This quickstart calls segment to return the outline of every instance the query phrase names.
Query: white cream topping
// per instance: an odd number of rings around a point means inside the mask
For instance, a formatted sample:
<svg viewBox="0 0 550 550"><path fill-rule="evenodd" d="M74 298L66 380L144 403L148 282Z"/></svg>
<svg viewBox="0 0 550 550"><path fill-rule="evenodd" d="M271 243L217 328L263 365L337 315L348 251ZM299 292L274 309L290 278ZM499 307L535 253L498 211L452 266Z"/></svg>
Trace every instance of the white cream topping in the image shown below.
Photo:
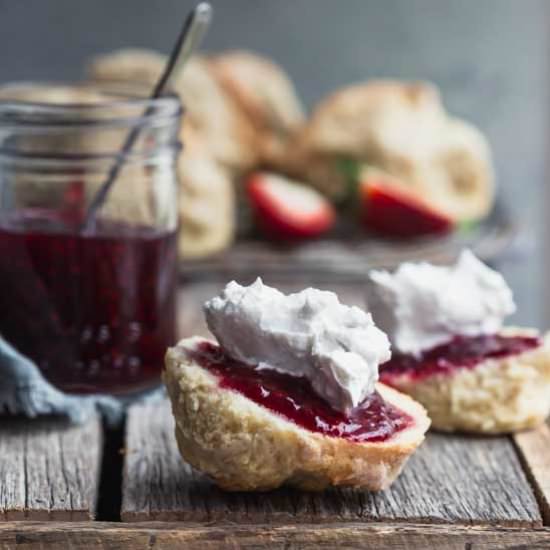
<svg viewBox="0 0 550 550"><path fill-rule="evenodd" d="M317 394L323 398L335 409L346 412L358 405L374 390L378 375L378 365L390 359L390 348L387 336L375 326L370 314L357 307L349 307L340 303L335 293L310 288L288 296L266 285L259 278L251 285L245 288L234 281L229 283L220 294L205 303L204 310L208 326L228 356L259 369L271 369L297 377L306 377Z"/></svg>
<svg viewBox="0 0 550 550"><path fill-rule="evenodd" d="M478 260L471 251L465 249L452 267L437 266L427 263L404 263L392 274L386 271L372 271L369 275L369 282L367 286L367 298L369 309L378 325L389 335L393 348L402 353L416 354L449 341L456 335L473 336L483 334L494 334L501 329L504 318L515 311L512 293L502 276Z"/></svg>

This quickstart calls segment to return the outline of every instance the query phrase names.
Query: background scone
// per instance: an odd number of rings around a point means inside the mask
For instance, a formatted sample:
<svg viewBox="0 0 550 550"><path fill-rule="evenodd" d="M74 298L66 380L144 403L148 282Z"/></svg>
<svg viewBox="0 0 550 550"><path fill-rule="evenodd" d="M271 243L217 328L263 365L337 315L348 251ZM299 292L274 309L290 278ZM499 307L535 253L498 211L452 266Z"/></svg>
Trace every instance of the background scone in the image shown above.
<svg viewBox="0 0 550 550"><path fill-rule="evenodd" d="M227 168L238 173L245 172L257 163L257 151L254 145L254 131L252 126L233 101L223 90L211 72L208 61L196 55L188 61L184 72L174 81L174 91L180 95L184 108L182 131L199 136L209 148L213 157ZM120 81L153 85L161 74L166 61L166 56L150 50L134 49L123 49L94 58L89 64L87 72L92 79L99 81Z"/></svg>
<svg viewBox="0 0 550 550"><path fill-rule="evenodd" d="M183 144L183 152L178 159L178 174L180 183L179 204L181 229L179 240L179 253L182 258L202 257L224 249L232 242L235 232L235 194L232 178L248 170L257 162L257 149L253 145L254 130L235 104L225 93L212 74L207 61L199 57L194 57L188 61L185 71L175 82L175 91L180 95L184 108L180 138ZM93 79L100 82L120 81L153 85L160 75L166 60L165 56L154 51L134 49L124 49L95 58L89 65L88 72Z"/></svg>
<svg viewBox="0 0 550 550"><path fill-rule="evenodd" d="M536 427L546 420L550 412L550 334L546 334L540 346L516 355L499 358L487 358L473 368L459 368L450 372L437 372L425 376L408 373L395 374L381 370L381 380L395 388L408 394L425 406L432 421L432 427L439 430L491 433L495 434L512 432ZM536 335L531 329L508 328L501 333L507 336Z"/></svg>
<svg viewBox="0 0 550 550"><path fill-rule="evenodd" d="M192 338L181 342L167 353L164 379L171 399L176 425L176 436L182 456L193 466L207 473L223 488L229 490L267 490L286 484L309 490L319 490L331 485L359 486L372 490L382 490L395 479L409 456L420 444L429 425L429 420L423 408L411 399L381 384L377 385L377 390L383 398L414 419L414 424L382 442L358 443L335 437L329 437L306 430L248 399L236 391L220 388L215 375L200 366L193 358L193 351L204 339Z"/></svg>
<svg viewBox="0 0 550 550"><path fill-rule="evenodd" d="M285 154L288 143L305 122L304 109L292 82L283 69L272 60L249 51L235 50L226 52L211 57L211 68L228 95L232 97L255 128L262 161L269 162Z"/></svg>
<svg viewBox="0 0 550 550"><path fill-rule="evenodd" d="M504 328L504 319L516 310L512 292L501 274L486 266L466 249L452 266L438 266L424 262L403 264L393 273L375 270L370 273L367 288L368 305L376 322L389 336L392 343L392 357L380 367L380 381L411 395L426 407L436 429L488 433L506 433L533 427L543 422L550 412L550 336L541 337L536 329Z"/></svg>
<svg viewBox="0 0 550 550"><path fill-rule="evenodd" d="M475 127L464 121L449 116L442 105L437 87L424 82L372 81L341 89L321 102L315 109L309 121L289 150L290 169L301 172L311 183L338 200L347 197L350 176L342 166L342 162L353 162L370 165L399 179L407 189L413 190L456 220L476 220L486 215L492 206L494 190L493 171L489 147L484 137Z"/></svg>
<svg viewBox="0 0 550 550"><path fill-rule="evenodd" d="M189 142L178 160L178 171L180 183L179 206L180 220L182 227L178 241L180 257L188 258L199 257L216 252L225 248L231 243L235 231L236 209L234 187L228 172L210 156L200 142Z"/></svg>

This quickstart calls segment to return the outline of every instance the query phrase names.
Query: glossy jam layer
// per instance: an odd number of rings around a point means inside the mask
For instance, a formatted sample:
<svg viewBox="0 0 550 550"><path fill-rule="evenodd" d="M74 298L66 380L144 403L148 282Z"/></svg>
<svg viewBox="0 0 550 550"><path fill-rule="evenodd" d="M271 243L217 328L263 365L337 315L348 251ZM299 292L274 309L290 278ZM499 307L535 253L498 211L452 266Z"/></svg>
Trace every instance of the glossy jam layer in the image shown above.
<svg viewBox="0 0 550 550"><path fill-rule="evenodd" d="M219 346L206 342L200 345L193 357L200 365L218 376L220 387L237 391L249 399L305 429L328 436L344 438L356 442L382 442L414 423L412 417L387 402L376 392L370 396L347 416L334 409L314 393L306 379L294 377L267 370L257 370L227 358Z"/></svg>
<svg viewBox="0 0 550 550"><path fill-rule="evenodd" d="M505 336L497 334L493 335L482 335L474 337L457 336L449 342L426 351L417 357L412 355L396 354L380 368L380 381L390 384L393 377L405 374L417 378L424 378L436 374L449 374L457 369L466 368L473 368L486 359L493 358L501 358L519 354L528 351L541 345L541 339L537 337L525 336Z"/></svg>

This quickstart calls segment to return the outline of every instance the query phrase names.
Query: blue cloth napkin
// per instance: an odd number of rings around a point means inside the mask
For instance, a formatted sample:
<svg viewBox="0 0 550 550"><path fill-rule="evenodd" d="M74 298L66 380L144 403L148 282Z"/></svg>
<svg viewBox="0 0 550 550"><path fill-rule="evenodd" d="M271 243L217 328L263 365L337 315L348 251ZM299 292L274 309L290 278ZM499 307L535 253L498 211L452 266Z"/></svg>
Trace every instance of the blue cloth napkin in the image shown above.
<svg viewBox="0 0 550 550"><path fill-rule="evenodd" d="M163 387L136 396L121 398L98 394L88 395L68 395L55 388L45 379L35 364L29 359L16 351L7 341L0 337L0 413L16 415L23 415L32 418L44 415L59 415L67 417L71 422L78 424L83 423L93 415L100 413L110 426L115 426L121 422L126 408L132 403L156 401L165 398L165 391Z"/></svg>

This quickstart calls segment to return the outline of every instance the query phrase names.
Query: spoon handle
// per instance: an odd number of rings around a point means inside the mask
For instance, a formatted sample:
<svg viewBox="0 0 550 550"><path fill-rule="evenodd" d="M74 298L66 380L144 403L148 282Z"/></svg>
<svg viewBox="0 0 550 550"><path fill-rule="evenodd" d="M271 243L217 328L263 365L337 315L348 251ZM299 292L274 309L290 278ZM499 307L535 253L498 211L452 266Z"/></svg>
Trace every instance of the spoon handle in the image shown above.
<svg viewBox="0 0 550 550"><path fill-rule="evenodd" d="M169 88L174 79L182 72L184 66L193 52L197 49L203 38L209 26L212 16L212 8L210 4L206 2L200 2L187 17L162 74L156 84L151 97L154 98L159 97L165 90Z"/></svg>

